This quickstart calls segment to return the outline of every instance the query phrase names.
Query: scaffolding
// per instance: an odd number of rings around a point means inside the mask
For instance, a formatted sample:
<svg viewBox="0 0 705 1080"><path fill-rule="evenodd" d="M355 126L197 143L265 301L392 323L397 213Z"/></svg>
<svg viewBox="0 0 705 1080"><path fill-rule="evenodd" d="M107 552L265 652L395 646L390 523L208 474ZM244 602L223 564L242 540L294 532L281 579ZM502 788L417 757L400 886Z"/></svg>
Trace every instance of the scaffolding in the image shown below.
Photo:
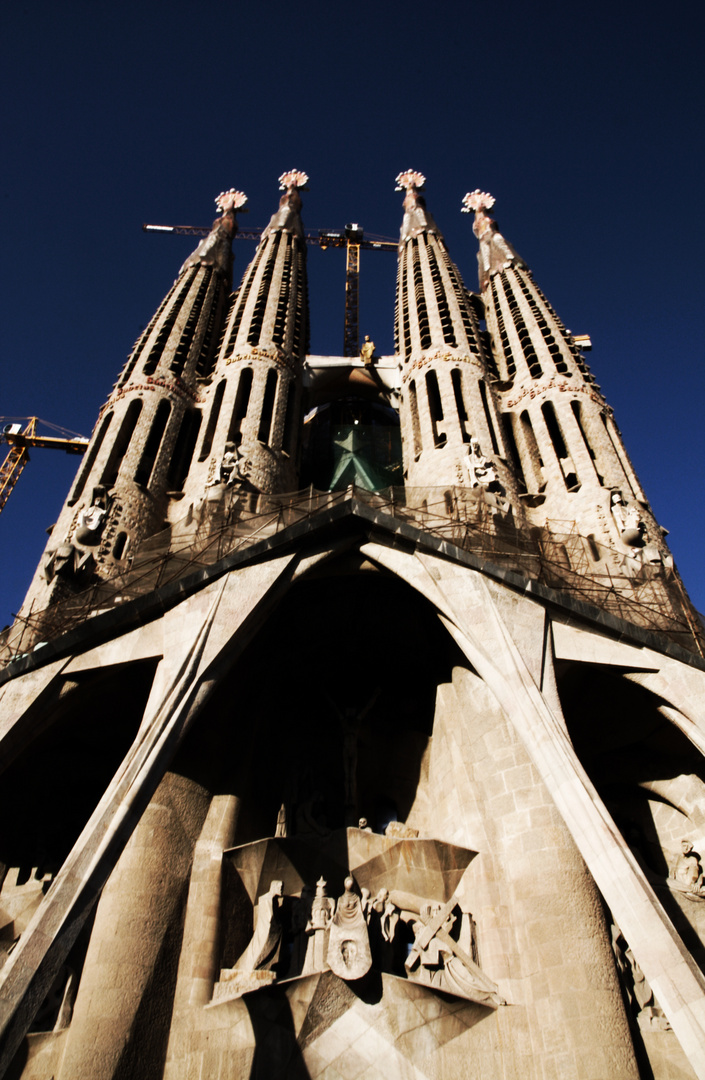
<svg viewBox="0 0 705 1080"><path fill-rule="evenodd" d="M0 664L4 665L44 643L65 634L94 616L144 596L270 538L285 529L352 500L473 554L479 565L509 571L649 631L660 633L690 652L705 657L705 638L700 618L687 597L676 570L660 564L641 564L579 533L575 522L548 522L542 527L517 526L511 517L501 513L483 489L394 487L377 492L351 487L342 491L322 492L311 489L281 496L266 496L227 488L222 499L203 502L181 521L142 542L130 564L116 564L112 576L94 580L78 592L68 588L47 609L25 612L0 637Z"/></svg>

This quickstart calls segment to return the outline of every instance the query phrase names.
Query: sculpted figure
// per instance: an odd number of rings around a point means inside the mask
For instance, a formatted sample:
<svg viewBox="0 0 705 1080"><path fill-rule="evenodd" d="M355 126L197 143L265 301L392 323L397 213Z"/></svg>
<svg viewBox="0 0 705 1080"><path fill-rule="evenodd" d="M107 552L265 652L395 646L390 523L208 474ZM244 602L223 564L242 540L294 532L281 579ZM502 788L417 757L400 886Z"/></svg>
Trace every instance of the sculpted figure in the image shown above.
<svg viewBox="0 0 705 1080"><path fill-rule="evenodd" d="M360 351L360 356L362 361L365 366L369 366L372 364L375 348L375 343L370 339L369 335L365 335L365 339Z"/></svg>
<svg viewBox="0 0 705 1080"><path fill-rule="evenodd" d="M281 943L282 928L279 916L283 894L283 881L273 880L268 892L259 897L256 910L254 934L247 948L235 965L236 970L243 971L270 970L278 960Z"/></svg>
<svg viewBox="0 0 705 1080"><path fill-rule="evenodd" d="M489 979L451 936L450 932L456 920L451 911L457 904L454 897L447 905L427 901L422 904L418 918L413 921L415 940L405 964L409 978L435 989L444 991L469 1000L495 1007L506 1003L499 994L496 985Z"/></svg>
<svg viewBox="0 0 705 1080"><path fill-rule="evenodd" d="M327 958L331 970L341 978L349 980L359 979L369 971L372 961L367 926L360 898L354 890L354 879L350 876L345 879L343 895L339 898L331 924Z"/></svg>
<svg viewBox="0 0 705 1080"><path fill-rule="evenodd" d="M307 944L305 960L302 970L303 976L327 970L329 966L327 956L329 940L329 930L335 907L335 901L327 895L326 886L326 881L321 877L317 883L315 895L311 904L310 917L306 926Z"/></svg>
<svg viewBox="0 0 705 1080"><path fill-rule="evenodd" d="M471 438L466 463L471 488L482 486L487 490L503 494L504 490L502 486L494 463L483 455L479 442L476 438Z"/></svg>
<svg viewBox="0 0 705 1080"><path fill-rule="evenodd" d="M86 546L97 545L100 541L100 536L102 532L110 502L106 489L102 486L97 486L92 490L91 505L83 509L79 514L75 538L76 542Z"/></svg>
<svg viewBox="0 0 705 1080"><path fill-rule="evenodd" d="M693 849L692 842L684 839L681 843L681 853L677 855L672 862L669 873L668 885L673 890L689 894L694 898L705 898L705 886L703 878L703 870L699 856Z"/></svg>

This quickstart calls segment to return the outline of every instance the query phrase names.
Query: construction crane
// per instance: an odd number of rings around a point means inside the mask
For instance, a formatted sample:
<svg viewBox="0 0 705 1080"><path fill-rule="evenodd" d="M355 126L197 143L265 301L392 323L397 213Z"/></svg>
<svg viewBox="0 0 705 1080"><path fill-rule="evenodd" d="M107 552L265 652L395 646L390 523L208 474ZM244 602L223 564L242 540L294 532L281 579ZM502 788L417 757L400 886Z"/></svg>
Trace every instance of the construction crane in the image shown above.
<svg viewBox="0 0 705 1080"><path fill-rule="evenodd" d="M398 242L390 238L372 235L365 237L363 228L358 223L349 223L340 231L321 230L304 232L304 238L308 245L317 246L324 250L330 247L346 247L345 307L343 357L359 357L359 292L360 250L371 250L397 251ZM144 232L164 232L182 235L207 236L212 228L195 226L169 226L142 224ZM263 229L239 230L235 238L260 241Z"/></svg>
<svg viewBox="0 0 705 1080"><path fill-rule="evenodd" d="M21 418L18 422L16 418L0 417L0 442L9 445L10 449L0 468L0 513L4 507L22 471L30 459L29 449L34 447L61 449L70 454L83 454L90 441L86 438L79 436L41 420L37 417ZM38 422L63 434L61 437L37 435L36 431Z"/></svg>

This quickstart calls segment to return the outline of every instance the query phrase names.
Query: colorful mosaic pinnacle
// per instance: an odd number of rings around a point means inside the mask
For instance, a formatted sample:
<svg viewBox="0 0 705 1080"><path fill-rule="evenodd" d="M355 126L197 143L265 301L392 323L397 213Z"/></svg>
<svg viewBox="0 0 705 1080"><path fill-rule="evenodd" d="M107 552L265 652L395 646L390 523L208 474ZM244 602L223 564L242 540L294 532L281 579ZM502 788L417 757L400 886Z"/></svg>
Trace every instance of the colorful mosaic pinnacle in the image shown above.
<svg viewBox="0 0 705 1080"><path fill-rule="evenodd" d="M412 170L407 170L400 173L396 179L396 191L409 190L413 188L421 191L426 181L426 177L419 172Z"/></svg>
<svg viewBox="0 0 705 1080"><path fill-rule="evenodd" d="M476 189L472 192L468 192L464 197L462 201L463 203L462 212L477 212L491 209L495 203L495 198L488 193L480 191L480 189Z"/></svg>
<svg viewBox="0 0 705 1080"><path fill-rule="evenodd" d="M303 188L308 182L309 178L307 174L296 169L292 169L282 174L279 179L280 190L291 190L295 188Z"/></svg>
<svg viewBox="0 0 705 1080"><path fill-rule="evenodd" d="M214 200L218 209L224 214L230 211L236 211L244 207L247 202L247 197L244 193L233 188L227 191L221 192Z"/></svg>

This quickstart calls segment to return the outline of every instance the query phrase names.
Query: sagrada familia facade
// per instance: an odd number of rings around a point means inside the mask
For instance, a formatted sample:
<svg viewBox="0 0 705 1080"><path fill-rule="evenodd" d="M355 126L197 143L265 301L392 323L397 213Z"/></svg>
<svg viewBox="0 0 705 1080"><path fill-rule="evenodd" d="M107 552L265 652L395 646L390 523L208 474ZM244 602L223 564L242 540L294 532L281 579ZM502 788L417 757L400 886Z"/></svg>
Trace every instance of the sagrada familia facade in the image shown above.
<svg viewBox="0 0 705 1080"><path fill-rule="evenodd" d="M423 196L424 176L408 170L396 180L404 196L398 259L395 357L378 357L369 339L355 358L309 354L305 233L300 214L305 175L293 169L280 179L283 195L236 290L231 245L245 196L234 189L218 197L219 215L141 335L105 404L17 621L1 638L0 1076L28 1080L225 1080L229 1078L339 1080L624 1080L705 1077L705 695L705 636L583 350L490 215L495 200L478 190L464 197L479 247L479 291L467 291Z"/></svg>

